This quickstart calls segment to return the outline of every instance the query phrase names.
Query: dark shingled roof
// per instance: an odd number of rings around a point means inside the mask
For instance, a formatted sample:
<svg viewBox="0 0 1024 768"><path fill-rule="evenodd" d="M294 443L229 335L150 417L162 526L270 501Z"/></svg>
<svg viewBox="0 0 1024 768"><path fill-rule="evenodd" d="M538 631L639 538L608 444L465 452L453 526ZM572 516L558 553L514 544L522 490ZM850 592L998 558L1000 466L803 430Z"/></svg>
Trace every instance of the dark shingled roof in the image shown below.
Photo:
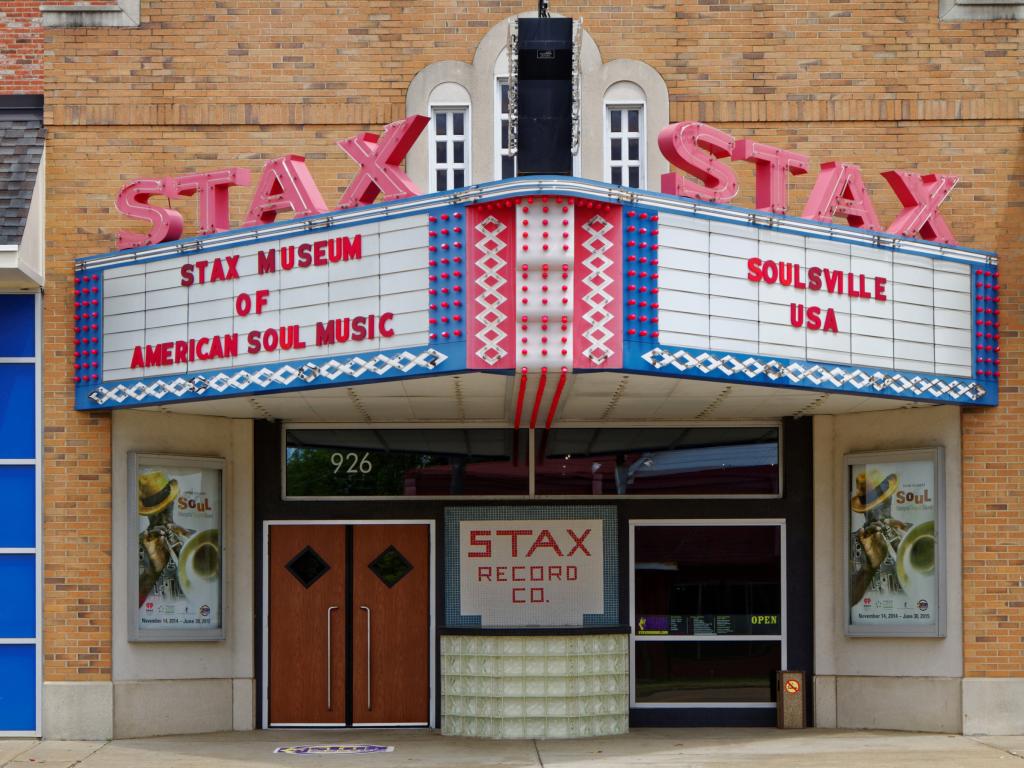
<svg viewBox="0 0 1024 768"><path fill-rule="evenodd" d="M18 245L21 240L43 151L44 133L41 113L19 112L7 113L0 111L0 245Z"/></svg>

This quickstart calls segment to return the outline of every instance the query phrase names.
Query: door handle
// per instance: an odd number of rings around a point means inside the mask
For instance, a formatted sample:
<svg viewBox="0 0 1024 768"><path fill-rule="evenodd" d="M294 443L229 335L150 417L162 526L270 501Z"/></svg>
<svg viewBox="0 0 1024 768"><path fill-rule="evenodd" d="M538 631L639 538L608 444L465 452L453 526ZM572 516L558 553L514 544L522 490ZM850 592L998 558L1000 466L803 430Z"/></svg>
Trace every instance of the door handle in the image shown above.
<svg viewBox="0 0 1024 768"><path fill-rule="evenodd" d="M331 621L333 612L338 610L338 606L330 606L327 610L327 650L326 654L327 670L327 711L332 710L332 696L333 680L332 657L332 625Z"/></svg>
<svg viewBox="0 0 1024 768"><path fill-rule="evenodd" d="M367 626L366 625L367 646L367 655L366 659L367 679L367 711L372 711L372 679L371 656L371 645L372 641L371 632L371 612L369 607L365 606L360 606L361 610L366 610Z"/></svg>

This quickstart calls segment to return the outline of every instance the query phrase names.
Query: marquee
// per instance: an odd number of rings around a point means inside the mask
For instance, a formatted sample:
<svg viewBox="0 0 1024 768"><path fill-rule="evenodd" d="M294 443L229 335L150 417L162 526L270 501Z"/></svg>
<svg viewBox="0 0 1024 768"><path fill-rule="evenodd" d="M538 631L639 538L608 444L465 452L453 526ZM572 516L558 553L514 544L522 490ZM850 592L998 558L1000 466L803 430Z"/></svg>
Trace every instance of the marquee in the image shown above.
<svg viewBox="0 0 1024 768"><path fill-rule="evenodd" d="M995 255L966 248L566 177L536 177L488 183L452 192L406 198L81 259L76 263L73 378L78 409L105 409L465 372L504 374L615 371L969 405L997 403L999 298Z"/></svg>

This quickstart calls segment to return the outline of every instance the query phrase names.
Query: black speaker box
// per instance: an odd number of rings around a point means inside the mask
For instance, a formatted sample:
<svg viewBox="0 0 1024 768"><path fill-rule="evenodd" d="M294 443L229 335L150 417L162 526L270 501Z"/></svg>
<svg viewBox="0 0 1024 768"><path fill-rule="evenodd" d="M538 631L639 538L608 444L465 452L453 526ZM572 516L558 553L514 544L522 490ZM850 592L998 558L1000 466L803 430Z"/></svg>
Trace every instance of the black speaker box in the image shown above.
<svg viewBox="0 0 1024 768"><path fill-rule="evenodd" d="M519 20L518 64L519 82L518 107L518 175L572 175L571 137L572 73L572 18L525 18Z"/></svg>

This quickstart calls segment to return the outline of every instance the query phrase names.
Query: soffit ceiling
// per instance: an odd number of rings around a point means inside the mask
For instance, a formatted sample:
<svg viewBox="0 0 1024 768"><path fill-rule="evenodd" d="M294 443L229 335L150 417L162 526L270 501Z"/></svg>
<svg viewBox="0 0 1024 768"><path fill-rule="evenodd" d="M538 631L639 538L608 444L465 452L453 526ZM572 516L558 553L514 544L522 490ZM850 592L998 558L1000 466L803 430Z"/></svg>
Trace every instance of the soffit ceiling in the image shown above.
<svg viewBox="0 0 1024 768"><path fill-rule="evenodd" d="M334 422L380 424L491 422L515 424L521 377L480 373L471 373L271 394L264 394L154 406L142 410L253 419L269 419L300 422ZM751 420L889 410L928 406L914 401L865 396L627 374L603 373L568 374L552 418L552 425L586 422L632 424L640 422ZM537 405L540 375L528 376L519 425L528 427L536 408L535 426L543 427L550 414L560 375L549 374Z"/></svg>

